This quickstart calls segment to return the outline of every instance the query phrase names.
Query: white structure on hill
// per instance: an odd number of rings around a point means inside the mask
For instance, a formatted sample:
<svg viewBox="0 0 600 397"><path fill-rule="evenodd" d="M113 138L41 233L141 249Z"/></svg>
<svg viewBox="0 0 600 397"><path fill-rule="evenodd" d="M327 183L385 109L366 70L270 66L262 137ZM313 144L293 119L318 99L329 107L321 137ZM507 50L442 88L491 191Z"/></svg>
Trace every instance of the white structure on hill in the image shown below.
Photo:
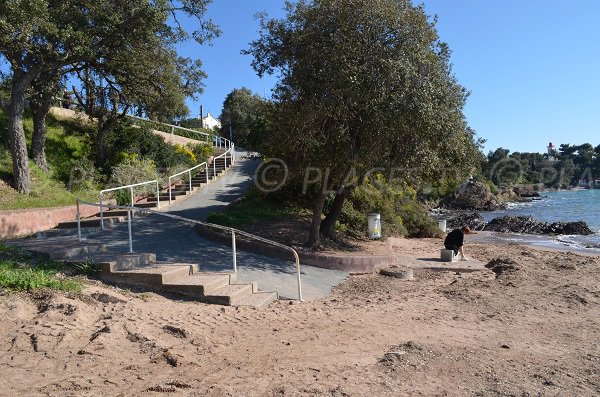
<svg viewBox="0 0 600 397"><path fill-rule="evenodd" d="M213 117L210 113L206 113L208 115L202 118L203 126L205 128L213 129L214 127L221 128L221 122L217 119Z"/></svg>

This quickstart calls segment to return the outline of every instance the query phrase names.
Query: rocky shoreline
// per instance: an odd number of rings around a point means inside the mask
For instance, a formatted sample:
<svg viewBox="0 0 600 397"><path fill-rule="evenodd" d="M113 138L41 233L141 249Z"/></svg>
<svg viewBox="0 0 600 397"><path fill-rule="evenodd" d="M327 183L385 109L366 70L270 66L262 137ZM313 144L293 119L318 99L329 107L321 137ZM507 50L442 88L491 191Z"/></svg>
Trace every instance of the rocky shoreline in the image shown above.
<svg viewBox="0 0 600 397"><path fill-rule="evenodd" d="M522 233L540 235L581 235L585 236L594 234L585 221L567 222L554 222L550 223L537 220L530 216L504 216L492 219L490 222L485 222L482 216L478 213L463 213L454 215L447 219L447 228L455 228L467 225L473 230L498 232L503 233Z"/></svg>
<svg viewBox="0 0 600 397"><path fill-rule="evenodd" d="M541 198L539 192L532 186L520 186L504 187L493 193L489 186L476 180L469 180L458 187L457 192L441 200L438 206L431 214L437 219L446 218L447 228L455 228L467 225L473 230L506 233L521 233L537 235L580 235L585 236L594 234L585 221L567 222L556 222L548 223L537 220L530 216L502 216L486 222L478 211L494 211L506 209L509 202L526 202Z"/></svg>
<svg viewBox="0 0 600 397"><path fill-rule="evenodd" d="M506 209L508 202L525 202L540 199L539 191L528 185L519 186L503 187L499 188L496 192L492 192L489 186L479 181L471 180L459 186L456 193L442 199L438 204L439 208L448 210L477 211L493 211Z"/></svg>

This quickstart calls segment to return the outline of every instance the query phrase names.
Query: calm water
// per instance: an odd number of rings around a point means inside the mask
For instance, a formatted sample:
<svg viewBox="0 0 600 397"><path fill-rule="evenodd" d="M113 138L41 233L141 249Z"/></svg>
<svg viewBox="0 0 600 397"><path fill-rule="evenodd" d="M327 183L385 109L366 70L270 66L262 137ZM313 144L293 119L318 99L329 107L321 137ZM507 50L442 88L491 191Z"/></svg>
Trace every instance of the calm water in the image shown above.
<svg viewBox="0 0 600 397"><path fill-rule="evenodd" d="M600 189L594 190L582 190L551 192L542 193L542 198L531 202L510 204L507 210L482 213L483 218L488 221L496 217L508 215L515 216L530 216L541 221L548 222L585 221L596 234L589 236L558 236L549 240L545 238L531 240L539 241L543 240L543 245L548 245L547 243L570 246L580 248L591 248L600 249ZM519 241L531 242L527 237L522 236L513 238Z"/></svg>

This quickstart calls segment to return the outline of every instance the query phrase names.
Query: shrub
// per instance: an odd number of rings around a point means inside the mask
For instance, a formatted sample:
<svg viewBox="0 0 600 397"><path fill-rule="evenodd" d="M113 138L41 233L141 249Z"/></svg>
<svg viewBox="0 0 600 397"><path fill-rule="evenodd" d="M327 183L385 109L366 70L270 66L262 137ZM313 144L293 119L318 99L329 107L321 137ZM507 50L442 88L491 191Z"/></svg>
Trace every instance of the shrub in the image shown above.
<svg viewBox="0 0 600 397"><path fill-rule="evenodd" d="M176 152L184 155L188 158L190 162L195 163L197 162L197 157L195 153L192 150L189 145L183 146L185 145L179 144L175 144L174 147L175 145Z"/></svg>
<svg viewBox="0 0 600 397"><path fill-rule="evenodd" d="M92 161L86 158L82 158L80 159L72 159L69 168L69 177L67 185L69 191L73 192L76 191L95 190L97 187L97 182L99 178L99 174Z"/></svg>
<svg viewBox="0 0 600 397"><path fill-rule="evenodd" d="M416 199L416 192L411 187L390 183L380 176L376 176L358 187L344 204L339 220L338 230L345 230L349 234L360 235L364 236L367 231L367 213L380 213L384 236L397 235L413 237L432 237L440 234L436 223L432 220L424 207Z"/></svg>
<svg viewBox="0 0 600 397"><path fill-rule="evenodd" d="M122 159L122 153L137 154L139 158L145 158L153 161L157 168L164 169L180 164L191 166L195 164L183 153L177 152L176 147L167 143L159 136L152 133L147 128L127 127L121 126L107 138L109 148L108 155L108 161L110 168L114 167L121 163Z"/></svg>
<svg viewBox="0 0 600 397"><path fill-rule="evenodd" d="M141 159L135 154L121 153L122 162L113 168L110 185L115 187L133 184L158 179L159 177L155 164L151 159ZM113 196L117 201L117 205L126 205L130 203L131 198L129 189L122 189L117 191L113 192ZM150 194L155 192L156 187L152 183L134 188L134 194Z"/></svg>
<svg viewBox="0 0 600 397"><path fill-rule="evenodd" d="M214 149L212 145L204 144L193 144L189 143L187 146L196 157L198 163L206 162L210 156L214 155Z"/></svg>

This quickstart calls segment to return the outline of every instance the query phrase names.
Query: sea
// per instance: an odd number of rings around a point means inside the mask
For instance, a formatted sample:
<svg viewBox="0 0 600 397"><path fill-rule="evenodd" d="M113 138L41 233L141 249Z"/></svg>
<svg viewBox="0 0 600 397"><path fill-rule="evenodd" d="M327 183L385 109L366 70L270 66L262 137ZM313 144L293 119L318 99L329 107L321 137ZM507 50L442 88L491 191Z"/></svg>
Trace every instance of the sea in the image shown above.
<svg viewBox="0 0 600 397"><path fill-rule="evenodd" d="M562 235L556 236L539 236L512 234L495 234L496 238L512 241L517 243L555 248L564 248L600 254L600 189L582 189L548 192L542 192L540 198L529 202L517 203L509 203L506 210L484 212L480 213L487 222L499 216L530 216L537 220L549 222L585 221L594 233L588 236Z"/></svg>

